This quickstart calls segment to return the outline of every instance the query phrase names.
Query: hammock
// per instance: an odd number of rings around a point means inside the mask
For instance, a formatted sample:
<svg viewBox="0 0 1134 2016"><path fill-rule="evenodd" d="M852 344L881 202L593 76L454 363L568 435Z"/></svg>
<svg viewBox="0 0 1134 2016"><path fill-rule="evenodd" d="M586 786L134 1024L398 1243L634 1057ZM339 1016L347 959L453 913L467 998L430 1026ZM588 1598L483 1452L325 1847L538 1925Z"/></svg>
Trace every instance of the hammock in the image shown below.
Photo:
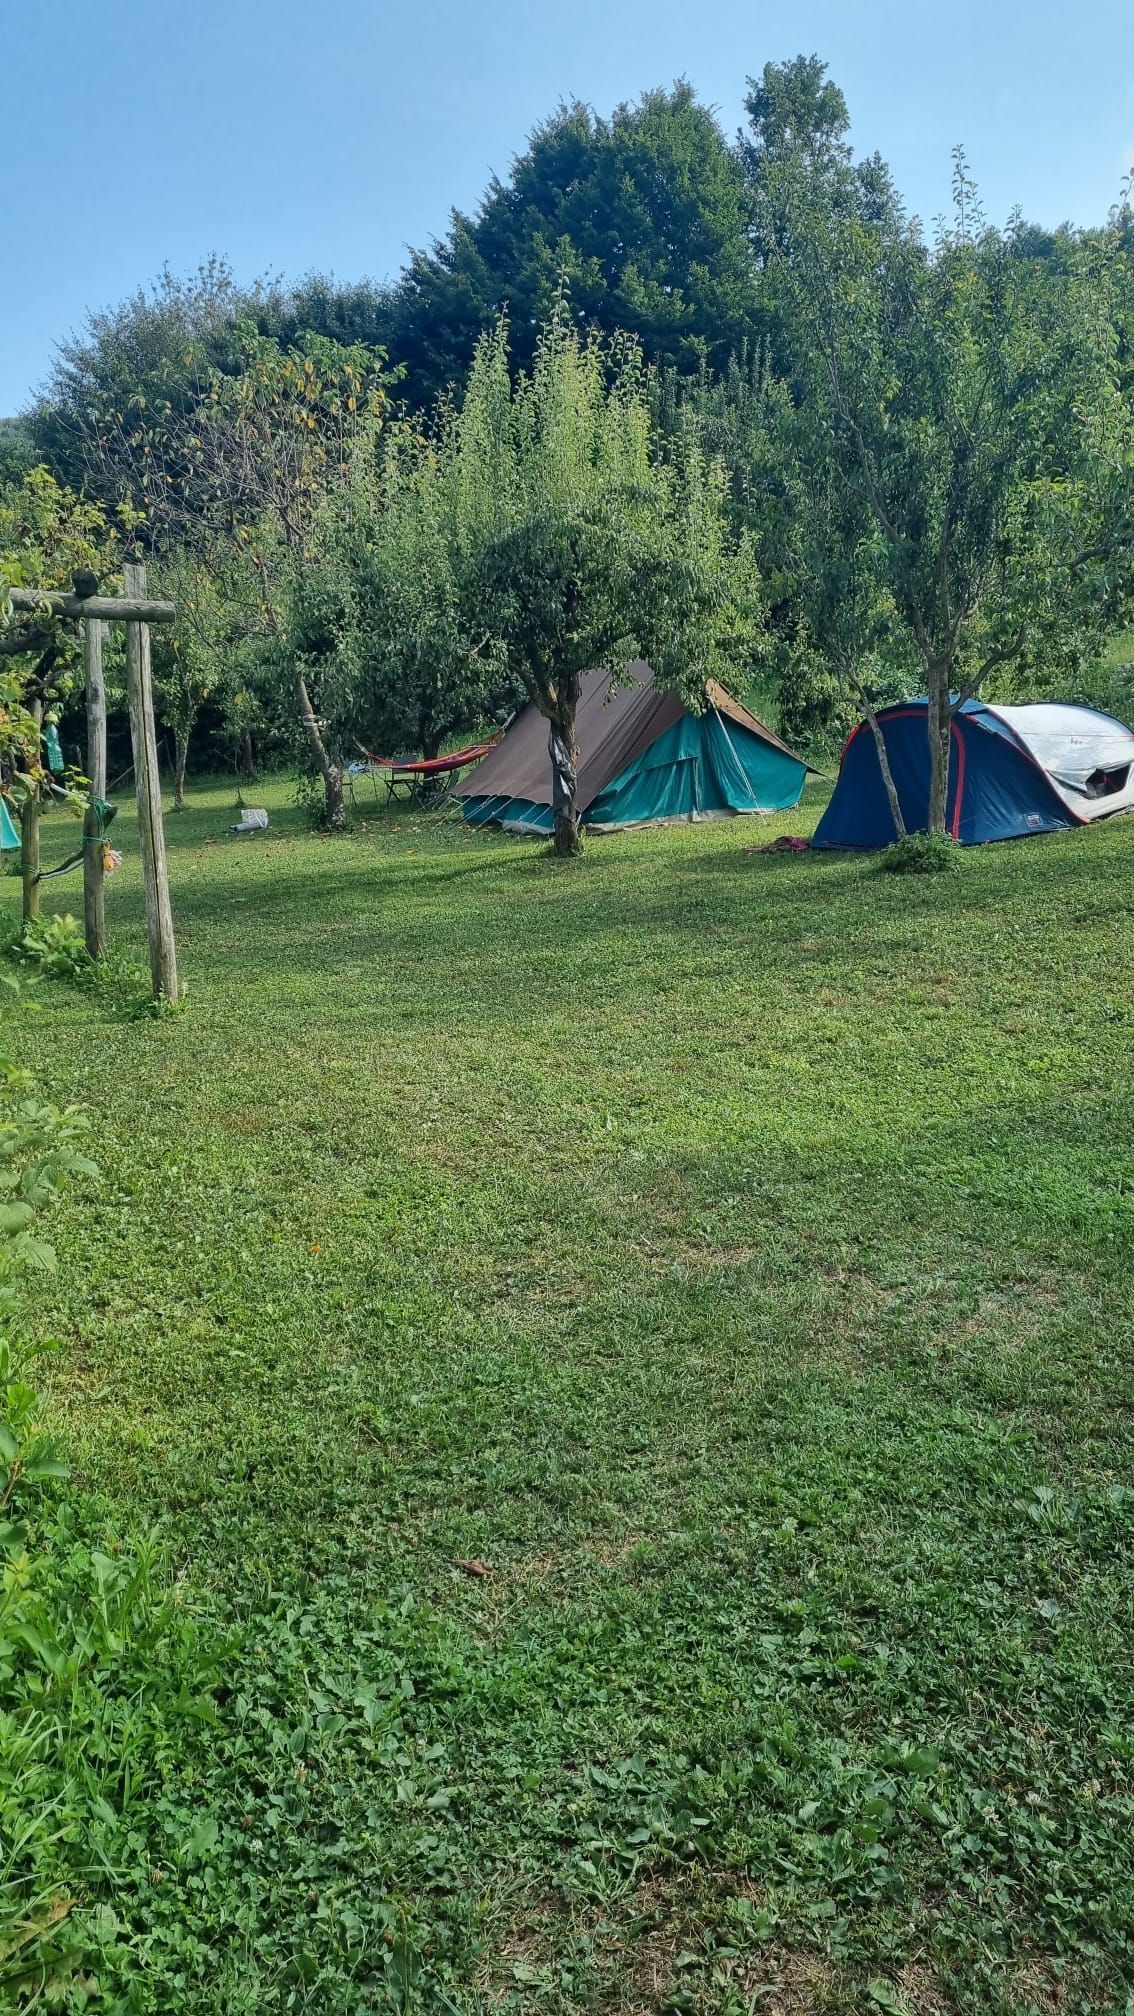
<svg viewBox="0 0 1134 2016"><path fill-rule="evenodd" d="M477 763L495 747L500 738L498 733L485 740L433 759L419 759L407 757L385 757L372 753L359 743L371 773L384 773L388 800L393 797L398 785L409 790L411 800L432 782L454 777L461 770Z"/></svg>
<svg viewBox="0 0 1134 2016"><path fill-rule="evenodd" d="M480 761L496 744L499 739L497 735L481 742L433 759L409 759L398 757L386 758L364 750L368 762L376 767L407 776L429 776L447 774Z"/></svg>

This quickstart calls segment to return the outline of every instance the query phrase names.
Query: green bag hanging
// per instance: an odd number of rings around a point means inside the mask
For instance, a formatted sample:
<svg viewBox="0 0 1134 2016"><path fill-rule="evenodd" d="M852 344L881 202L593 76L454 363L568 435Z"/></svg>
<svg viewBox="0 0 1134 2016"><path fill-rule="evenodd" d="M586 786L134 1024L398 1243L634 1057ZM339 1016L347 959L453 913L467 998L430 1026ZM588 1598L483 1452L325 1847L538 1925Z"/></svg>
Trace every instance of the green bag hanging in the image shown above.
<svg viewBox="0 0 1134 2016"><path fill-rule="evenodd" d="M52 774L59 775L65 770L65 761L56 725L50 722L44 727L43 738L46 746L48 765Z"/></svg>

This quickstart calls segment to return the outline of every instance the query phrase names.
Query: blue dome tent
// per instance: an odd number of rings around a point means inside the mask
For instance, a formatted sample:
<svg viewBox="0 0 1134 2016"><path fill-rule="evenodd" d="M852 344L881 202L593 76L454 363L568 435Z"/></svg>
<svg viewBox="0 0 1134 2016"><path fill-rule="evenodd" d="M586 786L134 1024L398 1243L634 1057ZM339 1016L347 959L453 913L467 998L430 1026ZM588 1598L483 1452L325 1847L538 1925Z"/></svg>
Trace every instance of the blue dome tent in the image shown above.
<svg viewBox="0 0 1134 2016"><path fill-rule="evenodd" d="M789 809L799 801L808 768L784 743L714 681L707 682L705 710L691 715L678 695L655 686L652 668L641 660L629 668L628 682L611 687L610 673L596 670L585 677L577 714L579 751L578 796L581 823L595 832L662 820L697 820L724 815ZM519 711L503 739L455 788L471 824L497 824L512 832L545 835L553 831L552 780L547 723L533 704Z"/></svg>
<svg viewBox="0 0 1134 2016"><path fill-rule="evenodd" d="M1087 707L1057 704L998 707L967 699L954 716L946 827L961 844L978 844L1071 828L1134 807L1134 733L1120 721ZM837 784L813 838L813 847L875 849L891 844L896 836L873 734L864 722L853 731L844 748ZM880 710L877 716L907 831L924 830L927 825L930 775L926 699L918 699Z"/></svg>

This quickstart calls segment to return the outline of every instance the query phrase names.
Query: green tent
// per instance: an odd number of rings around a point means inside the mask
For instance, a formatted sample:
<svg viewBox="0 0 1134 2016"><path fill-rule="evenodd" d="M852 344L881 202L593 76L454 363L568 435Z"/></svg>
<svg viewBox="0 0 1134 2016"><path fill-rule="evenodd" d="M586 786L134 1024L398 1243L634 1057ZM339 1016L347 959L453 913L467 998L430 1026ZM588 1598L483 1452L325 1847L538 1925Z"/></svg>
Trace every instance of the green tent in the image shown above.
<svg viewBox="0 0 1134 2016"><path fill-rule="evenodd" d="M578 799L582 824L599 831L662 820L685 820L788 809L799 801L808 767L774 734L714 682L707 684L705 711L692 715L678 695L658 689L648 664L633 665L629 683L612 688L609 672L587 674L576 719L579 746ZM552 766L548 748L548 724L531 704L519 713L502 740L455 788L472 824L498 824L509 830L543 835L553 830Z"/></svg>

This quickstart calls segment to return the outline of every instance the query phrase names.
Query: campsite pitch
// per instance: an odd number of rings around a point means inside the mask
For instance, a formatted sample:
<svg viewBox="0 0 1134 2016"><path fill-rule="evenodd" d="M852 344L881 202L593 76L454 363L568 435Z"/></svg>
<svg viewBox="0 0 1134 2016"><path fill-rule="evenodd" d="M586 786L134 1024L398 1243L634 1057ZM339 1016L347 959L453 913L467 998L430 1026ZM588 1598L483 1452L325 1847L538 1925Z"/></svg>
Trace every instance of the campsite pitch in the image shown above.
<svg viewBox="0 0 1134 2016"><path fill-rule="evenodd" d="M656 2012L1118 2013L1134 1988L1132 1351L1134 823L969 851L950 876L883 876L863 857L746 854L753 843L813 826L821 793L779 818L619 834L560 864L537 845L418 815L378 815L346 841L309 835L283 786L256 787L273 823L256 841L229 840L231 789L203 791L168 829L187 1012L157 1021L124 1019L106 994L44 983L36 1016L17 1009L6 1047L93 1115L101 1184L73 1191L53 1230L65 1264L42 1288L35 1324L61 1344L52 1375L60 1428L83 1477L143 1524L162 1521L184 1601L220 1643L216 1718L133 1793L134 1847L105 1890L75 1907L112 1911L99 2006L187 2016ZM127 865L109 889L113 930L138 943L141 889L125 811Z"/></svg>

